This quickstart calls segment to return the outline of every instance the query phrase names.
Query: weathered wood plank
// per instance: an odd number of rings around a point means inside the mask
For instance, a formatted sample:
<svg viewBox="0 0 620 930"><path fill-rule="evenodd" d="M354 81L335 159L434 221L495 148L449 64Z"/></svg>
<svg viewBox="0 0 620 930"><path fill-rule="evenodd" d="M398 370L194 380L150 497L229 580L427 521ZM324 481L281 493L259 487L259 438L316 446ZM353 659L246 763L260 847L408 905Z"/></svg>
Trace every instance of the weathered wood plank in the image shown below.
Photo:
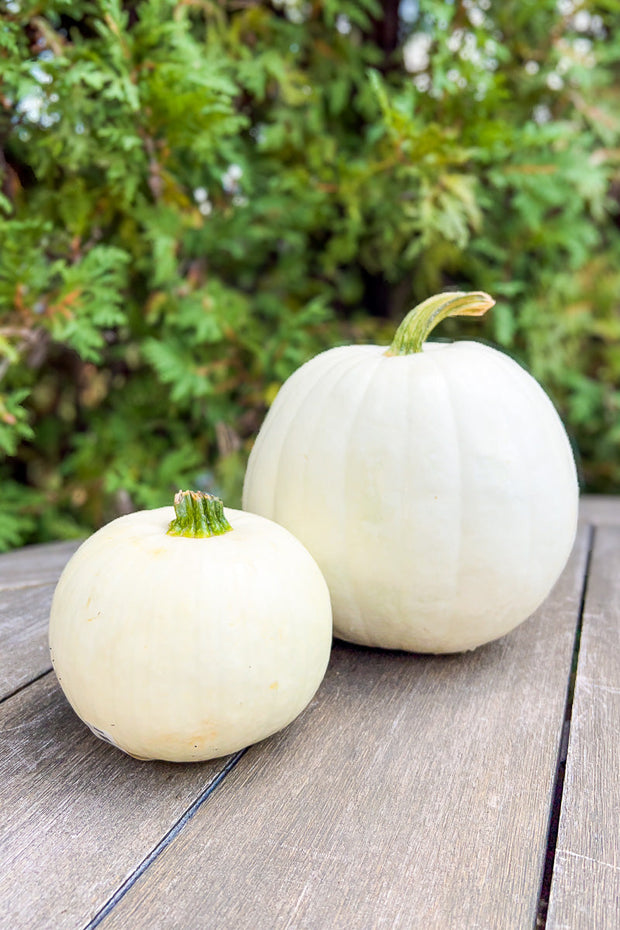
<svg viewBox="0 0 620 930"><path fill-rule="evenodd" d="M52 672L0 705L2 748L0 755L0 902L0 925L7 930L64 930L84 927L117 889L224 769L227 760L183 765L137 762L95 738L73 713L61 693Z"/></svg>
<svg viewBox="0 0 620 930"><path fill-rule="evenodd" d="M103 930L205 927L293 930L501 930L534 927L546 847L547 832L589 533L583 530L566 572L539 614L503 640L464 656L422 657L336 645L325 681L308 710L284 732L251 749L238 766L102 922Z"/></svg>
<svg viewBox="0 0 620 930"><path fill-rule="evenodd" d="M80 539L71 541L29 546L8 553L0 554L0 590L50 583L55 583L69 558L80 544Z"/></svg>
<svg viewBox="0 0 620 930"><path fill-rule="evenodd" d="M583 495L580 501L580 521L596 526L620 526L620 495L616 496L606 495Z"/></svg>
<svg viewBox="0 0 620 930"><path fill-rule="evenodd" d="M0 701L13 692L51 668L48 644L48 629L49 611L55 584L0 591Z"/></svg>
<svg viewBox="0 0 620 930"><path fill-rule="evenodd" d="M597 529L588 583L575 688L563 798L547 925L548 930L616 930L620 925L620 544L620 528Z"/></svg>
<svg viewBox="0 0 620 930"><path fill-rule="evenodd" d="M26 547L16 551L0 555L0 702L4 698L51 668L48 645L47 632L51 600L56 582L67 561L79 545L79 540Z"/></svg>

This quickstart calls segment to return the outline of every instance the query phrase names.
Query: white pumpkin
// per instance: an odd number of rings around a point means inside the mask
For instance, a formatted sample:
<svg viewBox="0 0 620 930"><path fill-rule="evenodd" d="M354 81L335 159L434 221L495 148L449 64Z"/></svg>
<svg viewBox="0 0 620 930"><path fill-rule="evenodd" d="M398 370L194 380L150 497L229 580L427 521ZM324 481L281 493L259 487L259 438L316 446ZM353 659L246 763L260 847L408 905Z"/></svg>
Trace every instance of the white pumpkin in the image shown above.
<svg viewBox="0 0 620 930"><path fill-rule="evenodd" d="M282 527L252 514L223 508L218 498L181 491L172 506L123 516L100 529L78 549L62 573L52 603L49 634L52 660L59 682L73 708L97 735L135 757L176 761L203 760L233 752L284 728L307 706L324 676L331 648L332 631L329 592L319 569L304 547Z"/></svg>
<svg viewBox="0 0 620 930"><path fill-rule="evenodd" d="M513 360L493 348L473 342L423 343L434 324L447 315L480 314L494 303L486 294L440 294L414 309L403 322L390 349L374 345L339 347L322 353L300 368L281 388L257 437L246 471L243 507L281 523L301 540L318 562L330 587L336 636L355 643L421 652L443 653L471 649L505 634L527 618L546 597L565 565L573 544L577 525L578 487L571 446L554 407L538 383Z"/></svg>

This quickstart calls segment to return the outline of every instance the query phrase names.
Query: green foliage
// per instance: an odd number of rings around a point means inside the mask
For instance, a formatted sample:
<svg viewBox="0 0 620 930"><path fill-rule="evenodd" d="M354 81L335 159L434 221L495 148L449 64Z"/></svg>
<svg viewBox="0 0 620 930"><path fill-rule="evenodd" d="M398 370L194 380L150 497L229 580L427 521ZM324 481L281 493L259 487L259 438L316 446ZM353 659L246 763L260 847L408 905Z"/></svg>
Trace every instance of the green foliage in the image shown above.
<svg viewBox="0 0 620 930"><path fill-rule="evenodd" d="M499 343L534 373L554 398L581 454L584 487L605 492L620 489L620 248L616 202L620 163L620 98L616 89L620 44L617 2L429 0L379 3L375 0L291 0L209 3L27 0L5 3L0 41L0 462L0 548L85 532L130 508L168 504L176 487L216 488L237 506L245 459L265 410L283 380L310 355L339 341L385 341L411 303L445 287L486 289L499 300L483 323L447 322L438 336L469 335Z"/></svg>

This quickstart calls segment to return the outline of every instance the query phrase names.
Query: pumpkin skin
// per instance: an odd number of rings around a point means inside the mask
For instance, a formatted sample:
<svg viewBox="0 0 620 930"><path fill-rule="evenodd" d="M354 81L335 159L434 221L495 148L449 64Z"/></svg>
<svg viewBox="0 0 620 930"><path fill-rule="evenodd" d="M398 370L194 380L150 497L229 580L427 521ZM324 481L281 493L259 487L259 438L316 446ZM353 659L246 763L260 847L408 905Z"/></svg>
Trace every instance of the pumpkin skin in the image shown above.
<svg viewBox="0 0 620 930"><path fill-rule="evenodd" d="M331 592L335 635L353 643L418 652L442 653L468 650L504 635L530 616L547 596L567 561L577 532L578 484L571 446L554 407L538 383L508 356L483 344L464 342L427 344L413 354L391 355L381 346L348 346L326 351L305 364L283 385L264 422L249 459L244 488L243 507L281 523L302 541L320 565Z"/></svg>
<svg viewBox="0 0 620 930"><path fill-rule="evenodd" d="M224 510L233 530L211 538L183 538L165 533L174 514L172 506L121 517L96 532L76 551L62 574L53 598L49 635L52 660L59 682L74 710L97 735L137 758L176 761L197 761L225 755L264 738L289 724L309 703L324 676L331 648L332 630L329 594L319 568L301 544L280 526L256 516L234 510Z"/></svg>

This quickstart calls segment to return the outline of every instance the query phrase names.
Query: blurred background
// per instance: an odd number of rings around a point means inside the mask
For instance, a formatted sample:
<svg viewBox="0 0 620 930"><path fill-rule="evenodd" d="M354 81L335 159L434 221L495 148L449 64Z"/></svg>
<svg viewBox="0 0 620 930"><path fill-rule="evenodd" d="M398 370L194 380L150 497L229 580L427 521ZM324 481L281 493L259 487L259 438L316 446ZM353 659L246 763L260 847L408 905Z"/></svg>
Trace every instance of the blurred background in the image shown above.
<svg viewBox="0 0 620 930"><path fill-rule="evenodd" d="M498 302L482 321L446 321L435 337L483 339L511 354L542 383L560 412L577 451L582 490L613 493L620 483L620 2L567 0L387 0L234 0L44 2L0 1L0 549L83 534L131 509L166 505L177 487L210 488L238 507L246 457L270 402L288 374L323 348L350 342L389 343L396 325L414 303L442 289L484 289Z"/></svg>

